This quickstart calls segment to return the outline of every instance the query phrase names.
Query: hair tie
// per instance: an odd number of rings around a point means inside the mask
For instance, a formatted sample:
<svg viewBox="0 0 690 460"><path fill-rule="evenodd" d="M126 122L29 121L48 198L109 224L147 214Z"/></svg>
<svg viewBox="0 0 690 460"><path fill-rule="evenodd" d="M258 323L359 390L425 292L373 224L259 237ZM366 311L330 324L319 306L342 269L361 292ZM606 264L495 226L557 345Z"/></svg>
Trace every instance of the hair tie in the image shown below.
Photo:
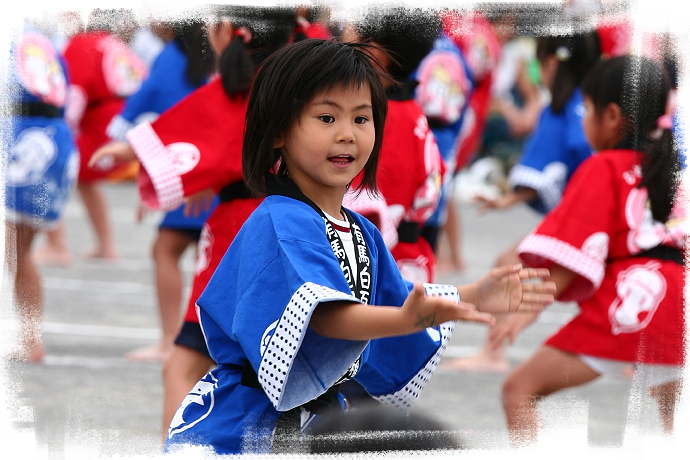
<svg viewBox="0 0 690 460"><path fill-rule="evenodd" d="M672 128L672 119L670 115L666 114L664 114L657 119L657 126L658 128L663 130Z"/></svg>
<svg viewBox="0 0 690 460"><path fill-rule="evenodd" d="M236 29L235 30L233 36L236 37L241 37L243 41L244 45L250 42L252 38L252 34L248 27L243 26Z"/></svg>
<svg viewBox="0 0 690 460"><path fill-rule="evenodd" d="M566 62L570 59L571 55L571 54L570 50L566 47L565 46L561 46L556 49L555 54L557 60L562 62Z"/></svg>
<svg viewBox="0 0 690 460"><path fill-rule="evenodd" d="M654 140L658 140L661 139L664 130L671 129L672 127L672 119L670 115L664 114L657 119L657 128L650 133L649 137Z"/></svg>

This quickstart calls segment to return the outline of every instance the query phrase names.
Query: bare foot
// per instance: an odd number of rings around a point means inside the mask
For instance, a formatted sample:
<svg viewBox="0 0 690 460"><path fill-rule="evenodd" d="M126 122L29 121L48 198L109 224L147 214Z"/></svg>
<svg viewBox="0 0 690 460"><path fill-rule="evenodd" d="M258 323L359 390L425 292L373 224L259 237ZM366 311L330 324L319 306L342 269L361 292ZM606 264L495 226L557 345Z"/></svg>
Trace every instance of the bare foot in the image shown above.
<svg viewBox="0 0 690 460"><path fill-rule="evenodd" d="M446 360L441 363L441 369L471 372L492 373L506 373L510 371L510 365L506 357L498 358L490 358L484 354L480 354L472 357L462 358L458 358L450 360Z"/></svg>
<svg viewBox="0 0 690 460"><path fill-rule="evenodd" d="M125 356L126 359L132 361L157 361L164 362L171 354L173 349L172 344L168 345L164 345L160 342L153 345L138 348L129 352Z"/></svg>
<svg viewBox="0 0 690 460"><path fill-rule="evenodd" d="M119 257L117 253L114 249L109 250L101 249L97 249L86 253L84 256L85 259L99 259L112 262L116 261Z"/></svg>
<svg viewBox="0 0 690 460"><path fill-rule="evenodd" d="M463 273L467 267L463 260L456 261L442 260L443 261L438 261L436 269L437 273L442 274Z"/></svg>
<svg viewBox="0 0 690 460"><path fill-rule="evenodd" d="M46 245L37 250L32 253L32 259L37 265L58 266L66 267L72 264L72 256L67 250L57 250L50 246Z"/></svg>
<svg viewBox="0 0 690 460"><path fill-rule="evenodd" d="M3 356L6 360L34 363L42 363L44 356L44 348L42 342L29 347L16 347Z"/></svg>

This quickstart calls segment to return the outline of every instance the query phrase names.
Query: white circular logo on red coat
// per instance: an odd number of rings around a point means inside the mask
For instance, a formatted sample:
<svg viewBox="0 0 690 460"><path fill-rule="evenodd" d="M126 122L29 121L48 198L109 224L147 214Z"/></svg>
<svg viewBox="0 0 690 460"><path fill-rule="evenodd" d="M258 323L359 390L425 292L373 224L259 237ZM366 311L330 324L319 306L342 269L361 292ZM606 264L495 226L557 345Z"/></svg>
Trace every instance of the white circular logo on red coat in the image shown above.
<svg viewBox="0 0 690 460"><path fill-rule="evenodd" d="M201 157L199 149L193 144L185 142L176 142L178 143L173 143L166 146L172 160L172 164L179 175L185 174L195 168Z"/></svg>
<svg viewBox="0 0 690 460"><path fill-rule="evenodd" d="M107 87L114 93L121 97L126 97L135 93L139 88L147 73L146 68L142 61L128 48L126 44L116 37L106 37L100 44L103 50L103 73Z"/></svg>
<svg viewBox="0 0 690 460"><path fill-rule="evenodd" d="M35 33L25 33L18 40L14 50L18 76L22 84L28 92L40 98L43 102L60 107L64 106L67 88L66 79L55 50L47 38Z"/></svg>
<svg viewBox="0 0 690 460"><path fill-rule="evenodd" d="M660 264L654 260L644 265L634 265L619 273L616 282L616 290L617 296L609 307L609 318L612 328L612 334L617 335L623 333L633 333L644 329L650 322L659 305L666 295L666 280L659 270Z"/></svg>

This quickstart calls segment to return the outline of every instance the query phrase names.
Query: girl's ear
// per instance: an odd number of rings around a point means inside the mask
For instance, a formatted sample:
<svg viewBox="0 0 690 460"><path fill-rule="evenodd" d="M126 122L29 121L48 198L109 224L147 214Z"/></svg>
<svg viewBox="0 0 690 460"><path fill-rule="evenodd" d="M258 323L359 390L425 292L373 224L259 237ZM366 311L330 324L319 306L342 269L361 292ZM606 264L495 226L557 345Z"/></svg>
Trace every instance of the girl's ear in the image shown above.
<svg viewBox="0 0 690 460"><path fill-rule="evenodd" d="M275 149L279 149L283 147L285 144L285 142L282 136L278 135L280 136L276 136L276 137L274 140L273 148Z"/></svg>
<svg viewBox="0 0 690 460"><path fill-rule="evenodd" d="M613 133L620 133L622 136L622 129L624 125L624 118L621 112L620 106L618 104L611 102L605 106L603 111L601 119L605 127Z"/></svg>

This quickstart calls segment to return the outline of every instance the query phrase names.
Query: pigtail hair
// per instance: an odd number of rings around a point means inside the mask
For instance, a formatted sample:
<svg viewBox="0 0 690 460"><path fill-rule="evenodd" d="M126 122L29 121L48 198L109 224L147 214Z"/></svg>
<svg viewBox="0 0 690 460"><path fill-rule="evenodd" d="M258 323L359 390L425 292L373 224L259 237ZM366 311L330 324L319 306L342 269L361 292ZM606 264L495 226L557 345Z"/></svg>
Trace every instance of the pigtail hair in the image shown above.
<svg viewBox="0 0 690 460"><path fill-rule="evenodd" d="M650 139L643 148L644 152L644 159L642 163L642 179L639 187L647 187L652 213L655 220L659 222L666 222L671 212L675 198L679 178L680 166L679 156L675 146L671 129L663 129L661 136L658 140Z"/></svg>
<svg viewBox="0 0 690 460"><path fill-rule="evenodd" d="M223 87L227 95L231 97L238 94L247 94L251 86L253 80L255 68L253 62L245 48L242 36L235 36L222 53L220 57L220 76Z"/></svg>
<svg viewBox="0 0 690 460"><path fill-rule="evenodd" d="M205 32L204 22L200 20L186 20L180 23L174 25L174 29L175 33L174 40L179 49L183 51L187 58L187 65L185 71L185 75L188 81L195 87L200 86L210 75L214 69L215 63L215 58L209 44L207 36Z"/></svg>
<svg viewBox="0 0 690 460"><path fill-rule="evenodd" d="M555 55L559 61L552 88L548 88L552 93L551 109L554 114L562 111L574 92L581 84L587 73L598 61L601 55L599 39L595 32L577 34L561 36L550 36L540 37L537 41L537 56L541 61L550 55Z"/></svg>

